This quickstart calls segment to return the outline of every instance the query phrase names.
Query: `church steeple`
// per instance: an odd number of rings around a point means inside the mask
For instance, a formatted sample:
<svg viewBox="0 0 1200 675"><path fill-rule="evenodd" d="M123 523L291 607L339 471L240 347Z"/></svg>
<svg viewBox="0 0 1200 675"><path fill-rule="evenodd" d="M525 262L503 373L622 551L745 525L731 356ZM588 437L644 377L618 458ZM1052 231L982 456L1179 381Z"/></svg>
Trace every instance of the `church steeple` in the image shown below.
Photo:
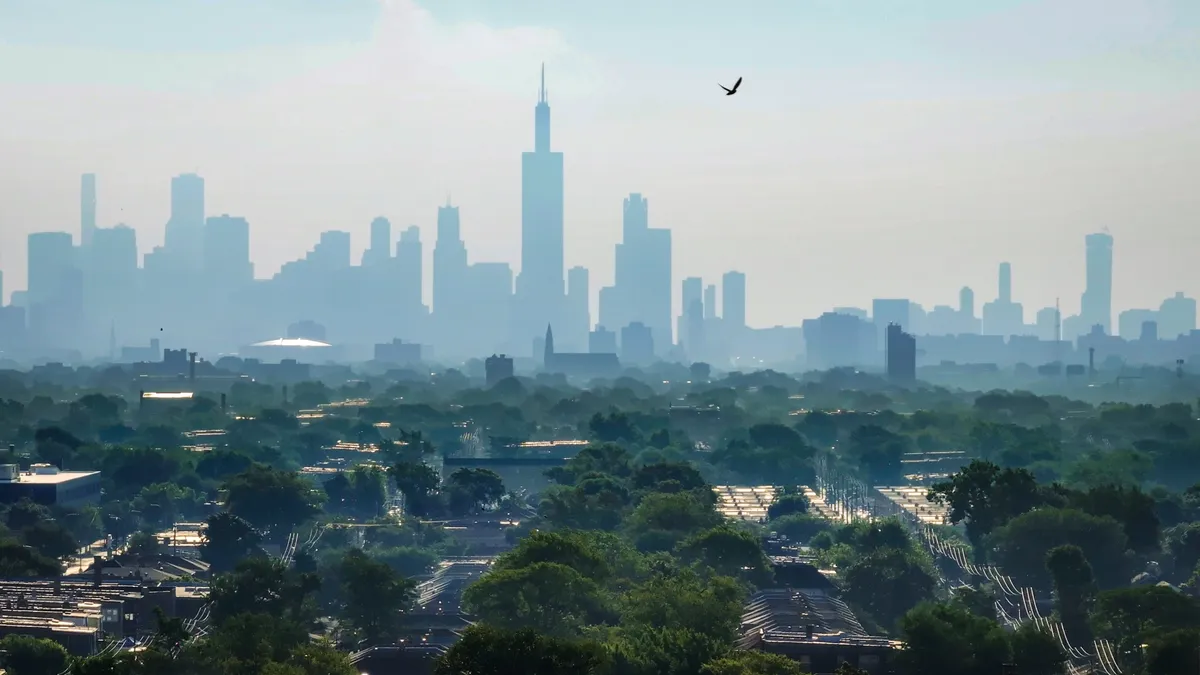
<svg viewBox="0 0 1200 675"><path fill-rule="evenodd" d="M548 323L544 343L544 366L549 366L555 353L554 348L554 340L551 326Z"/></svg>

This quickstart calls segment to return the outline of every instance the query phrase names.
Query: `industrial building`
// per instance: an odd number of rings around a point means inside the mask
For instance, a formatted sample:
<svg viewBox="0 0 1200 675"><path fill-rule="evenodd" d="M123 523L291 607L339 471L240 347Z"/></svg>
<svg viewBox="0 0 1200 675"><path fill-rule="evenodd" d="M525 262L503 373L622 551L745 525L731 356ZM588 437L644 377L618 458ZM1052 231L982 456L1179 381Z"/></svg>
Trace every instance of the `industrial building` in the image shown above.
<svg viewBox="0 0 1200 675"><path fill-rule="evenodd" d="M0 468L0 504L11 504L27 499L45 506L75 507L98 504L101 496L100 472L60 471L57 467L47 464L33 464L29 471L23 472L15 464L2 464Z"/></svg>

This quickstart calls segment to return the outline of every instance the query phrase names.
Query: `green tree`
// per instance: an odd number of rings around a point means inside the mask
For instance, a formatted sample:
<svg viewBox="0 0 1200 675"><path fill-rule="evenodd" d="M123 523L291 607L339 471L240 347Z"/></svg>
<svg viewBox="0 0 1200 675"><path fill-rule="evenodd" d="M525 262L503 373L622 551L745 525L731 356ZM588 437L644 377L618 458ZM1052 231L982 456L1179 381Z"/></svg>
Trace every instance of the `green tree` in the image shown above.
<svg viewBox="0 0 1200 675"><path fill-rule="evenodd" d="M1050 550L1046 557L1046 566L1054 582L1056 607L1060 619L1068 636L1074 644L1090 644L1093 640L1087 619L1095 593L1095 587L1092 569L1083 552L1077 545L1063 545Z"/></svg>
<svg viewBox="0 0 1200 675"><path fill-rule="evenodd" d="M919 603L932 596L936 585L936 579L926 563L912 552L889 547L876 550L854 562L845 572L843 579L847 599L863 608L884 625L892 625Z"/></svg>
<svg viewBox="0 0 1200 675"><path fill-rule="evenodd" d="M374 560L358 549L350 549L342 559L339 572L346 600L342 611L345 619L360 634L373 645L395 638L405 612L415 596L415 583L397 574L387 563Z"/></svg>
<svg viewBox="0 0 1200 675"><path fill-rule="evenodd" d="M1012 519L1029 511L1041 504L1043 500L1033 475L1023 469L1002 469L991 462L975 460L946 481L933 485L928 494L929 501L948 506L950 522L957 524L966 521L967 536L977 553L983 551L983 539Z"/></svg>
<svg viewBox="0 0 1200 675"><path fill-rule="evenodd" d="M526 567L495 570L486 574L464 591L462 598L464 608L485 623L514 630L529 628L551 635L578 636L585 626L606 623L612 619L608 596L601 587L572 568L556 563L536 563Z"/></svg>
<svg viewBox="0 0 1200 675"><path fill-rule="evenodd" d="M1066 657L1061 648L1058 639L1030 622L1027 622L1011 634L1010 639L1012 654L1012 660L1016 667L1018 675L1063 675L1066 671Z"/></svg>
<svg viewBox="0 0 1200 675"><path fill-rule="evenodd" d="M399 492L404 496L407 509L411 514L420 517L432 515L437 507L437 491L440 484L440 480L436 471L422 462L400 462L393 466L390 472Z"/></svg>
<svg viewBox="0 0 1200 675"><path fill-rule="evenodd" d="M681 541L696 533L716 526L723 520L710 503L703 502L691 493L652 493L645 496L629 517L626 528L640 550L647 551L663 551L672 549Z"/></svg>
<svg viewBox="0 0 1200 675"><path fill-rule="evenodd" d="M203 541L200 548L201 558L210 564L212 573L222 573L230 571L243 559L260 554L261 534L246 520L228 512L221 512L207 519L203 532Z"/></svg>
<svg viewBox="0 0 1200 675"><path fill-rule="evenodd" d="M796 661L785 656L758 651L734 651L728 655L709 662L701 668L700 675L803 675L804 671Z"/></svg>
<svg viewBox="0 0 1200 675"><path fill-rule="evenodd" d="M678 549L681 558L686 561L697 562L724 576L742 579L756 586L764 586L770 583L773 577L769 560L764 553L757 537L746 531L723 524L717 527L697 534L681 543Z"/></svg>
<svg viewBox="0 0 1200 675"><path fill-rule="evenodd" d="M311 595L320 588L320 579L314 575L294 573L280 562L263 558L251 558L238 564L233 572L217 576L211 583L209 597L214 619L220 623L238 615L265 614L282 621L292 621L301 626L301 631L313 618L314 610Z"/></svg>
<svg viewBox="0 0 1200 675"><path fill-rule="evenodd" d="M1180 630L1158 635L1148 644L1145 662L1147 675L1181 675L1200 672L1200 630L1192 628L1187 630Z"/></svg>
<svg viewBox="0 0 1200 675"><path fill-rule="evenodd" d="M631 502L630 492L621 481L608 474L590 474L571 486L553 486L544 492L538 506L539 515L547 524L555 527L610 531L617 529L624 520L627 508Z"/></svg>
<svg viewBox="0 0 1200 675"><path fill-rule="evenodd" d="M279 471L262 465L257 465L231 478L226 484L226 507L229 512L242 518L258 529L267 533L272 540L281 540L297 526L309 521L319 513L319 496L311 483L294 472Z"/></svg>
<svg viewBox="0 0 1200 675"><path fill-rule="evenodd" d="M704 635L722 644L732 644L741 619L745 590L735 579L725 577L703 578L692 570L686 569L654 574L643 583L632 588L619 598L620 626L635 630L654 627L673 627Z"/></svg>
<svg viewBox="0 0 1200 675"><path fill-rule="evenodd" d="M0 578L50 577L59 575L62 571L61 565L55 560L47 557L15 540L0 538Z"/></svg>
<svg viewBox="0 0 1200 675"><path fill-rule="evenodd" d="M477 625L465 630L461 638L437 661L434 675L560 675L567 672L576 675L598 675L606 670L608 660L604 649L596 642L558 638L529 629L514 631L483 625Z"/></svg>
<svg viewBox="0 0 1200 675"><path fill-rule="evenodd" d="M784 516L799 515L804 515L808 513L810 505L806 497L802 494L784 494L777 497L768 509L768 518L773 521Z"/></svg>
<svg viewBox="0 0 1200 675"><path fill-rule="evenodd" d="M478 512L490 505L497 504L506 492L501 477L491 470L463 468L454 472L447 482L446 487L449 493L451 510L458 515L465 515Z"/></svg>
<svg viewBox="0 0 1200 675"><path fill-rule="evenodd" d="M906 645L896 658L903 672L945 675L995 675L998 665L1009 661L1010 651L1007 634L997 623L971 613L964 608L952 605L924 604L912 610L900 621L901 637Z"/></svg>
<svg viewBox="0 0 1200 675"><path fill-rule="evenodd" d="M66 648L51 640L14 634L0 639L0 663L8 675L60 675L67 665L68 655Z"/></svg>
<svg viewBox="0 0 1200 675"><path fill-rule="evenodd" d="M1020 583L1040 588L1049 588L1053 581L1045 565L1046 555L1054 547L1071 544L1080 548L1091 565L1099 588L1109 588L1126 584L1130 578L1128 561L1125 556L1126 540L1121 524L1109 517L1097 517L1073 509L1041 508L1015 518L994 533L990 539L996 564Z"/></svg>

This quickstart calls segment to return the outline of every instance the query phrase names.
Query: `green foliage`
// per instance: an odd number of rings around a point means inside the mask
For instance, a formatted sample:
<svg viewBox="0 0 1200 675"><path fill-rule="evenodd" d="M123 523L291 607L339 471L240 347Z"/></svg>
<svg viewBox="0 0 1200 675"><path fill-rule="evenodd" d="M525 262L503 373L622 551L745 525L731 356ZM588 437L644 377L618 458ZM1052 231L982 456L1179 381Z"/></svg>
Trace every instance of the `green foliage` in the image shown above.
<svg viewBox="0 0 1200 675"><path fill-rule="evenodd" d="M1050 588L1052 580L1044 562L1049 551L1057 546L1072 545L1079 547L1094 571L1096 581L1101 588L1112 588L1128 582L1130 575L1128 561L1125 556L1126 538L1120 524L1111 518L1093 516L1078 510L1053 508L1042 508L1015 518L1003 527L995 531L989 540L994 550L995 562L1019 583L1042 588Z"/></svg>
<svg viewBox="0 0 1200 675"><path fill-rule="evenodd" d="M736 651L706 663L700 671L700 675L803 675L804 671L797 662L787 657L758 651Z"/></svg>
<svg viewBox="0 0 1200 675"><path fill-rule="evenodd" d="M532 630L512 631L485 625L476 625L466 630L461 637L438 662L434 671L436 675L558 675L565 673L576 675L598 675L607 671L608 656L602 646L592 641L565 639L551 636Z"/></svg>
<svg viewBox="0 0 1200 675"><path fill-rule="evenodd" d="M59 675L68 664L68 654L65 648L51 640L13 634L0 639L0 665L8 675Z"/></svg>

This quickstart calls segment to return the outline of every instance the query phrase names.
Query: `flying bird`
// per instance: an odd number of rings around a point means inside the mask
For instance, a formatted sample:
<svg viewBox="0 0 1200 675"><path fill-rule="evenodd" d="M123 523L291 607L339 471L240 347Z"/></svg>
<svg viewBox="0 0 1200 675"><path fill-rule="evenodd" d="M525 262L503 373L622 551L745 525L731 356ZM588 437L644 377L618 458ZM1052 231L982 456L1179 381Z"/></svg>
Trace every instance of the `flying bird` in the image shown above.
<svg viewBox="0 0 1200 675"><path fill-rule="evenodd" d="M726 93L727 96L731 96L737 93L739 87L742 82L742 78L740 76L735 83L732 88L727 88L723 85L719 85Z"/></svg>

